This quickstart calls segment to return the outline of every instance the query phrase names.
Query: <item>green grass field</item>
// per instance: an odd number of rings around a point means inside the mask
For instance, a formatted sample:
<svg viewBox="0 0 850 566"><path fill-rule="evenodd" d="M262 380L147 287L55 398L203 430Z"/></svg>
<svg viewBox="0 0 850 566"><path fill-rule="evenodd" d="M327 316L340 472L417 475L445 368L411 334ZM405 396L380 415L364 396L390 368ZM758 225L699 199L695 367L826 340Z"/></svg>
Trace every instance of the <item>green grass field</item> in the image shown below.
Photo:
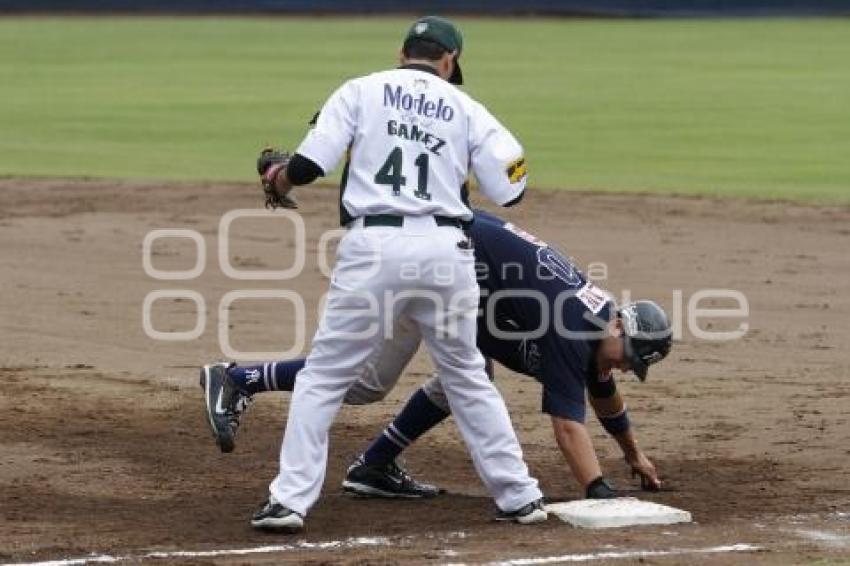
<svg viewBox="0 0 850 566"><path fill-rule="evenodd" d="M850 23L847 19L622 21L506 19L459 19L467 45L463 60L468 92L483 102L515 132L526 147L533 187L691 193L850 202ZM0 175L233 180L253 180L255 152L266 142L292 147L300 141L306 122L342 79L397 64L396 53L408 20L351 18L143 18L0 18Z"/></svg>

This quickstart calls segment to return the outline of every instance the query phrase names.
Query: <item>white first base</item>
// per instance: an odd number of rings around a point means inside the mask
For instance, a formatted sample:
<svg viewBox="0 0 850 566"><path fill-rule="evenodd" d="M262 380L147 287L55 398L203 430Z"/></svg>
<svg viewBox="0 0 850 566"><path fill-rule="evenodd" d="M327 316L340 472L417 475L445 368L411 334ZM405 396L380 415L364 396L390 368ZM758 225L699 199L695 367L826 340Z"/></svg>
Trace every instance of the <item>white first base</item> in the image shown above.
<svg viewBox="0 0 850 566"><path fill-rule="evenodd" d="M665 525L691 522L692 518L689 512L672 507L630 497L610 499L589 499L557 503L546 505L546 510L555 515L563 521L577 527L594 529L643 525Z"/></svg>

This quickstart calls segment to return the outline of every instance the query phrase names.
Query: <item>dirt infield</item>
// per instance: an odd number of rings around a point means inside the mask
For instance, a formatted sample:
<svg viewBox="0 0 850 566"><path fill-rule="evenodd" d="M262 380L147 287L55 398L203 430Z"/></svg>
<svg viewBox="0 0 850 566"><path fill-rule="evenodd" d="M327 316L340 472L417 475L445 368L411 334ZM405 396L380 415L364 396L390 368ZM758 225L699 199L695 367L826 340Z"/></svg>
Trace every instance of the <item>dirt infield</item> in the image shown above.
<svg viewBox="0 0 850 566"><path fill-rule="evenodd" d="M338 487L346 464L399 408L399 402L428 374L429 364L421 352L389 400L369 407L344 407L334 428L325 494L308 520L308 531L295 538L254 533L246 522L274 477L288 394L266 394L248 411L235 454L219 455L205 424L195 367L220 356L217 309L223 295L236 289L289 289L300 293L313 313L327 285L317 266L315 247L322 232L336 227L337 193L321 187L300 192L308 246L305 271L291 282L235 281L222 274L216 248L219 220L229 209L258 207L257 188L246 185L169 185L0 179L0 250L3 262L0 299L0 563L86 557L92 553L132 557L136 562L302 562L329 563L460 562L557 557L673 563L785 563L850 556L850 363L850 208L667 197L536 193L505 216L575 256L581 265L605 261L610 272L603 285L618 295L627 287L634 297L651 297L671 309L679 289L687 316L689 299L699 289L726 288L742 291L750 301L749 332L731 343L697 340L686 326L669 359L642 384L621 378L640 442L668 482L666 492L640 496L692 511L696 524L596 532L576 530L554 521L528 528L493 523L493 510L452 424L444 425L409 451L406 462L413 473L444 486L450 494L429 502L365 501L342 496ZM551 500L579 496L555 446L547 420L539 411L539 385L500 368L497 382L508 402L529 463ZM142 241L151 229L188 228L204 235L208 257L201 277L184 281L156 281L142 270ZM203 335L191 342L152 341L142 329L142 306L147 293L157 289L189 289L204 296L207 314ZM243 300L231 306L229 338L237 350L282 350L294 343L292 309L269 301ZM295 251L285 223L245 219L234 222L230 239L232 264L241 269L273 269L288 266ZM162 299L153 305L152 324L159 331L184 331L195 325L195 304L185 299ZM160 270L190 269L195 263L194 243L187 239L168 239L153 246L152 262ZM618 485L634 489L612 442L590 422L604 468ZM262 554L213 556L212 551L283 545ZM705 319L704 330L736 328L740 319ZM197 555L148 555L151 551L202 553Z"/></svg>

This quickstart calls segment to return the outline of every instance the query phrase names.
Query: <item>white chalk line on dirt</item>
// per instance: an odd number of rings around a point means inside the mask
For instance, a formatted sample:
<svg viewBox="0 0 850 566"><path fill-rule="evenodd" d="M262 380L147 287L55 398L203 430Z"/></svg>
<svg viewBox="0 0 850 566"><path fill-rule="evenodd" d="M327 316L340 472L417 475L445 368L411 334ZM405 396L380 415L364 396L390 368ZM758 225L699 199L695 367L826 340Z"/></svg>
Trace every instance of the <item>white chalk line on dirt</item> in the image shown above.
<svg viewBox="0 0 850 566"><path fill-rule="evenodd" d="M751 552L763 550L763 547L742 543L740 544L702 548L654 550L610 551L602 552L540 557L532 557L490 562L484 563L490 566L531 566L541 564L549 564L575 562L584 562L602 560L629 559L636 559L652 557L740 552ZM454 563L446 566L466 566L461 563Z"/></svg>
<svg viewBox="0 0 850 566"><path fill-rule="evenodd" d="M298 550L333 550L360 547L392 545L391 541L383 537L361 537L337 541L331 541L314 543L304 542L281 545L272 545L248 548L201 551L165 551L121 556L103 555L25 563L7 563L0 566L82 566L88 564L118 563L124 561L137 561L179 558L211 558L229 556L242 556L256 554L280 553ZM531 557L486 563L493 566L530 566L534 565L570 562L582 562L611 559L628 559L680 555L763 551L763 547L743 543L731 545L702 548L658 550L607 551L603 552L542 557ZM461 562L448 566L464 566Z"/></svg>
<svg viewBox="0 0 850 566"><path fill-rule="evenodd" d="M830 546L841 547L850 547L850 535L838 533L831 531L819 529L797 529L795 533L804 538Z"/></svg>
<svg viewBox="0 0 850 566"><path fill-rule="evenodd" d="M24 563L7 563L0 566L81 566L86 564L113 563L132 560L138 562L148 560L180 558L210 558L228 556L240 556L256 554L280 553L298 550L331 550L375 546L385 546L391 544L390 539L383 537L359 537L342 540L311 543L307 542L300 542L292 544L274 545L247 548L200 551L167 551L118 556L106 555L94 555L83 557Z"/></svg>

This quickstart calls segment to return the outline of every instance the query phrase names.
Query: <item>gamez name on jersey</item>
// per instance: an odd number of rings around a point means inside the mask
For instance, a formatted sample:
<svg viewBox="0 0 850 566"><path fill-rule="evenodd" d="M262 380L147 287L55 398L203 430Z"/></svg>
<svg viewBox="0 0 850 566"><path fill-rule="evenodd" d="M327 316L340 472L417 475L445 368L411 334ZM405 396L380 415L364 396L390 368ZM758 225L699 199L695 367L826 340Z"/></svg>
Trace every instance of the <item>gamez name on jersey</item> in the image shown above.
<svg viewBox="0 0 850 566"><path fill-rule="evenodd" d="M416 124L409 124L390 119L387 123L387 133L392 136L396 136L404 139L421 142L427 150L438 156L440 155L439 150L446 144L445 140L425 131Z"/></svg>

